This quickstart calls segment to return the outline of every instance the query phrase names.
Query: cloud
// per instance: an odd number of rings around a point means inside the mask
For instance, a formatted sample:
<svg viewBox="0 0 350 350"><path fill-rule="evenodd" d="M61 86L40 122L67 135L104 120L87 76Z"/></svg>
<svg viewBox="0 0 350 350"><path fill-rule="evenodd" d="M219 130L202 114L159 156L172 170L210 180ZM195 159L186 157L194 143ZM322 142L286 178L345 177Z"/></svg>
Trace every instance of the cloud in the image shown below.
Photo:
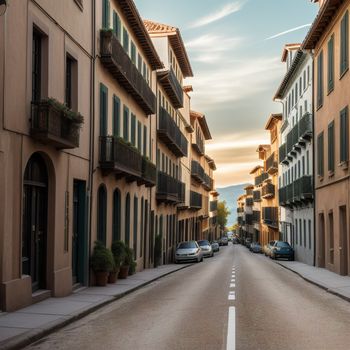
<svg viewBox="0 0 350 350"><path fill-rule="evenodd" d="M246 1L236 1L225 5L223 8L216 12L210 15L206 16L203 17L194 22L190 27L191 28L196 28L204 26L217 21L228 16L233 13L240 11Z"/></svg>
<svg viewBox="0 0 350 350"><path fill-rule="evenodd" d="M283 32L278 33L265 39L265 40L269 40L285 35L289 33L294 32L307 27L309 27L313 24L307 24L300 26L287 30Z"/></svg>

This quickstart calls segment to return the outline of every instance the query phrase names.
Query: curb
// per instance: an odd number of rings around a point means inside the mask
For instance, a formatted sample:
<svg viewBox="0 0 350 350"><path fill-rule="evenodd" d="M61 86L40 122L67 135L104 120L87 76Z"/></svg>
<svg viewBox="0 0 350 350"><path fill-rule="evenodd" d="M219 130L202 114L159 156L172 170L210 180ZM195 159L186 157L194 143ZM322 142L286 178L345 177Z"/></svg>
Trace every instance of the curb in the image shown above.
<svg viewBox="0 0 350 350"><path fill-rule="evenodd" d="M319 283L304 276L300 273L278 262L276 262L276 264L294 273L306 281L324 290L329 293L341 298L342 299L348 302L350 302L350 297L348 297Z"/></svg>
<svg viewBox="0 0 350 350"><path fill-rule="evenodd" d="M23 334L14 337L7 341L0 342L0 349L5 350L18 350L22 348L38 341L48 335L74 322L75 322L105 306L114 302L150 284L155 281L194 265L193 263L182 266L175 270L166 273L143 283L138 286L134 287L129 290L114 296L111 296L110 299L106 300L94 305L89 308L70 316L65 320L59 321L45 329L34 329Z"/></svg>

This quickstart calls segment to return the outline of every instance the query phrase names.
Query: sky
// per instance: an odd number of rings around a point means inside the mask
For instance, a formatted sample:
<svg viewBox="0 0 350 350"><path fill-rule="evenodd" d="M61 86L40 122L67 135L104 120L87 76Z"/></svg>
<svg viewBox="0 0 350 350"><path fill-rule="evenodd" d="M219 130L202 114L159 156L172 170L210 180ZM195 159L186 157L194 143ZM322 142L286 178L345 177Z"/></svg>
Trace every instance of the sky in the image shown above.
<svg viewBox="0 0 350 350"><path fill-rule="evenodd" d="M217 187L224 187L251 181L250 170L259 163L256 151L258 144L268 143L269 135L264 128L270 114L282 112L281 104L271 101L286 71L285 65L281 62L282 50L285 44L302 42L318 11L318 5L306 0L153 0L134 0L142 17L148 19L178 27L184 40L194 73L194 77L186 80L185 84L191 84L194 90L191 94L192 109L205 113L213 139L206 147L207 153L216 160L217 169L215 177Z"/></svg>

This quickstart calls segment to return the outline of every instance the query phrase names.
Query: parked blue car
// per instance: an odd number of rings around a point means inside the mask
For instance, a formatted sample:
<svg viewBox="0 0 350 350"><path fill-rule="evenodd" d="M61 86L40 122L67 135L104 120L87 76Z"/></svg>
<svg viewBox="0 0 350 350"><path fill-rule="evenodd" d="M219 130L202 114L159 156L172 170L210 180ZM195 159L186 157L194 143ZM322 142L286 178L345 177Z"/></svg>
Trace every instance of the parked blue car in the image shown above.
<svg viewBox="0 0 350 350"><path fill-rule="evenodd" d="M262 249L261 245L257 242L253 243L252 242L250 249L253 253L262 253Z"/></svg>
<svg viewBox="0 0 350 350"><path fill-rule="evenodd" d="M270 258L275 259L282 258L294 261L294 250L290 245L288 242L280 241L276 241L274 245L271 250L271 253Z"/></svg>

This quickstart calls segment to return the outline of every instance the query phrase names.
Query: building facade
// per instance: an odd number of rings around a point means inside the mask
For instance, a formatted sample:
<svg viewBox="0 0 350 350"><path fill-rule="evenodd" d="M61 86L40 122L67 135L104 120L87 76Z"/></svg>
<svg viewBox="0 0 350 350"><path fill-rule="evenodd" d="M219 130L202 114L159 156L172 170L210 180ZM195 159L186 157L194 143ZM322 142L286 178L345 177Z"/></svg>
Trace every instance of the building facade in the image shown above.
<svg viewBox="0 0 350 350"><path fill-rule="evenodd" d="M286 73L275 95L274 100L283 103L283 116L280 134L279 161L279 193L280 215L280 230L283 239L293 246L296 260L312 265L314 264L314 224L313 185L313 118L312 114L313 92L313 67L311 55L301 50L299 44L289 44L284 47L282 61L286 66Z"/></svg>
<svg viewBox="0 0 350 350"><path fill-rule="evenodd" d="M315 207L316 265L342 275L350 275L349 198L350 189L349 178L349 120L348 113L350 80L349 69L349 15L350 1L325 0L319 3L320 7L319 12L313 24L302 45L303 50L312 50L314 57L314 112L314 131L316 140L315 151Z"/></svg>

